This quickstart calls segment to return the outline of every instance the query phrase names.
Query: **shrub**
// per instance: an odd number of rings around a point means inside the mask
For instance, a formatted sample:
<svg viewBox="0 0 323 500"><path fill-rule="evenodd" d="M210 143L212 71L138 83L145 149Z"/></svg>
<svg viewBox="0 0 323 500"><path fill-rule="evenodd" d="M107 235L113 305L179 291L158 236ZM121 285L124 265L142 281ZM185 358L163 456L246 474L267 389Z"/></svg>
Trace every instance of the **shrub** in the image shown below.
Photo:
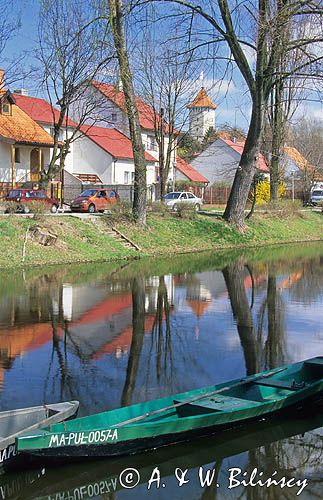
<svg viewBox="0 0 323 500"><path fill-rule="evenodd" d="M151 211L155 214L159 215L163 217L165 216L167 212L167 208L165 204L163 202L157 201L152 203L151 203L148 205Z"/></svg>
<svg viewBox="0 0 323 500"><path fill-rule="evenodd" d="M191 219L195 217L196 215L195 207L191 204L186 202L180 202L176 203L176 213L180 218Z"/></svg>
<svg viewBox="0 0 323 500"><path fill-rule="evenodd" d="M23 209L25 213L32 213L33 215L33 219L38 220L42 219L48 209L44 203L40 201L34 200L33 199L30 203L23 205Z"/></svg>
<svg viewBox="0 0 323 500"><path fill-rule="evenodd" d="M271 217L275 217L286 218L297 215L301 214L300 210L302 209L302 204L301 200L295 200L294 202L291 200L281 200L277 202L269 202L263 205L263 209L265 210L265 213L270 214Z"/></svg>
<svg viewBox="0 0 323 500"><path fill-rule="evenodd" d="M133 221L132 204L131 202L125 201L122 201L110 206L105 217L105 220L113 222L124 221Z"/></svg>
<svg viewBox="0 0 323 500"><path fill-rule="evenodd" d="M2 211L5 213L13 214L16 213L17 209L17 203L12 202L8 201L2 201L1 204Z"/></svg>
<svg viewBox="0 0 323 500"><path fill-rule="evenodd" d="M270 201L270 182L266 179L259 181L256 186L256 203L265 203ZM284 183L280 181L278 191L278 195L279 199L281 199L285 193L286 189Z"/></svg>

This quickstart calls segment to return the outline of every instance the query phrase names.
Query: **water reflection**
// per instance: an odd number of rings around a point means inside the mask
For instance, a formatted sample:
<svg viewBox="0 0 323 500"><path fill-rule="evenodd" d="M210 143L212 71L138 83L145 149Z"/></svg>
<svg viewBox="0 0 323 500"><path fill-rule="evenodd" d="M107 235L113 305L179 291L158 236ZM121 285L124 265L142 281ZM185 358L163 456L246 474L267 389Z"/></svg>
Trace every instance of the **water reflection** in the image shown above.
<svg viewBox="0 0 323 500"><path fill-rule="evenodd" d="M0 398L1 410L69 399L80 399L81 407L80 414L88 414L217 383L322 353L323 326L323 247L319 244L299 247L219 254L215 255L183 256L171 260L137 261L133 263L77 266L20 272L12 275L0 275ZM218 448L206 459L199 455L200 465L212 463L221 482L230 463L247 468L259 467L268 472L278 469L292 475L302 468L305 474L318 469L317 462L322 453L321 436L309 433L312 438L293 440L293 451L287 441L281 441L253 450L248 432L245 438L245 450L252 450L238 457L232 450L219 458ZM214 484L199 493L198 498L215 498L220 492ZM256 495L255 490L247 488L249 496ZM233 498L238 497L236 489Z"/></svg>

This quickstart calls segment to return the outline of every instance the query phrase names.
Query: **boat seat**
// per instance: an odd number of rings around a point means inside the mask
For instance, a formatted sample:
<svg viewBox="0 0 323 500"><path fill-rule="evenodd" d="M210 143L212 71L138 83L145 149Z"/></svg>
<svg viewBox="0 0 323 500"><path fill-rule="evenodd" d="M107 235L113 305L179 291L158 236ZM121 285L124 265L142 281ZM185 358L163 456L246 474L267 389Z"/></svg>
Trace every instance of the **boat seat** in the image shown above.
<svg viewBox="0 0 323 500"><path fill-rule="evenodd" d="M247 407L256 406L260 405L261 403L254 401L232 397L228 396L216 395L213 397L206 397L200 400L193 402L184 404L180 406L176 407L176 411L179 417L185 417L193 415L205 414L209 413L225 411L231 411L240 409L246 409ZM174 404L183 403L179 400L174 400Z"/></svg>
<svg viewBox="0 0 323 500"><path fill-rule="evenodd" d="M264 386L282 389L291 391L295 391L305 387L301 384L295 384L292 382L288 381L284 381L276 379L260 379L262 380L255 381L254 384Z"/></svg>
<svg viewBox="0 0 323 500"><path fill-rule="evenodd" d="M303 365L317 368L321 368L319 369L323 370L323 357L317 357L308 360L303 363L305 364Z"/></svg>

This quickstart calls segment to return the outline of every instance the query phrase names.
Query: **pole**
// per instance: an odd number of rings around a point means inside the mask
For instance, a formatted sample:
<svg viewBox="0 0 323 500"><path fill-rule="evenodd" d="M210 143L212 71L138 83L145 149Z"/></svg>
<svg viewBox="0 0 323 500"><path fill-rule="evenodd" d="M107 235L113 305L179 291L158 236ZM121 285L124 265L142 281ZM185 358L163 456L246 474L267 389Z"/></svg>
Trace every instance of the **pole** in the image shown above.
<svg viewBox="0 0 323 500"><path fill-rule="evenodd" d="M11 178L12 190L15 186L15 147L13 143L11 146Z"/></svg>
<svg viewBox="0 0 323 500"><path fill-rule="evenodd" d="M295 198L294 183L294 171L291 172L292 178L292 201L293 203Z"/></svg>
<svg viewBox="0 0 323 500"><path fill-rule="evenodd" d="M164 184L164 180L166 181L166 179L164 179L164 109L162 107L160 110L160 144L159 161L159 165L160 185L161 191L160 196L162 201L162 197L164 194L165 188Z"/></svg>

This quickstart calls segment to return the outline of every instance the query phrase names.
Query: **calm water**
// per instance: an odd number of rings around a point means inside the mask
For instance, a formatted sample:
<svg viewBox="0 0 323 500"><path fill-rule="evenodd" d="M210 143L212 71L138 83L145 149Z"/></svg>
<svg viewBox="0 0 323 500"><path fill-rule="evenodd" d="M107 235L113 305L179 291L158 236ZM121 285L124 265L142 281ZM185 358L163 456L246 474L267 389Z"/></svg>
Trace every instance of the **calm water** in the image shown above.
<svg viewBox="0 0 323 500"><path fill-rule="evenodd" d="M310 357L323 354L323 244L305 245L244 252L230 252L125 263L37 269L14 273L0 273L0 410L73 399L80 400L80 415L86 415L221 382ZM292 488L238 486L237 481L248 480L253 469L257 468L256 480L274 477L309 481L300 498L319 498L323 496L322 456L323 452L323 410L312 406L305 415L295 415L295 419L278 419L219 436L165 449L134 457L11 475L0 477L0 499L34 499L63 500L145 498L157 499L274 498L297 498L300 483ZM135 468L139 484L131 490L122 486L131 476L119 474L129 467ZM185 478L188 482L180 487L175 468L187 470ZM243 472L230 484L231 468L240 468ZM200 486L208 470L214 475L210 485ZM151 488L146 486L157 466Z"/></svg>

